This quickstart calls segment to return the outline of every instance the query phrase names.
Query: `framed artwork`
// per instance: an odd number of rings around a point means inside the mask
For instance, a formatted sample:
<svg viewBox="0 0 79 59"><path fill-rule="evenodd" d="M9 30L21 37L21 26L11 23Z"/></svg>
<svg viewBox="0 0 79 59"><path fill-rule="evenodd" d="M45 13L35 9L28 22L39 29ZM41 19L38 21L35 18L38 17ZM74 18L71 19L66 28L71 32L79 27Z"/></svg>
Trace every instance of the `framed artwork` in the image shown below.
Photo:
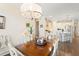
<svg viewBox="0 0 79 59"><path fill-rule="evenodd" d="M6 21L5 16L0 16L0 29L5 29L5 23Z"/></svg>

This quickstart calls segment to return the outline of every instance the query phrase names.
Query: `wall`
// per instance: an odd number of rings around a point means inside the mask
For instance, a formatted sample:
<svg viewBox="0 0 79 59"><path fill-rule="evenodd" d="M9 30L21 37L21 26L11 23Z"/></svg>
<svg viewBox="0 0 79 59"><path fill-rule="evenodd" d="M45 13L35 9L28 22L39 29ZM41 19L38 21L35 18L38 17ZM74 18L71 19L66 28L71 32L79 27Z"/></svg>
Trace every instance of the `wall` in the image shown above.
<svg viewBox="0 0 79 59"><path fill-rule="evenodd" d="M18 9L18 8L15 7L16 4L0 4L0 15L2 15L6 17L6 28L4 29L0 29L0 34L7 34L11 36L11 39L14 45L16 45L20 43L21 43L22 39L21 38L25 29L25 21L23 17L21 17L20 13Z"/></svg>

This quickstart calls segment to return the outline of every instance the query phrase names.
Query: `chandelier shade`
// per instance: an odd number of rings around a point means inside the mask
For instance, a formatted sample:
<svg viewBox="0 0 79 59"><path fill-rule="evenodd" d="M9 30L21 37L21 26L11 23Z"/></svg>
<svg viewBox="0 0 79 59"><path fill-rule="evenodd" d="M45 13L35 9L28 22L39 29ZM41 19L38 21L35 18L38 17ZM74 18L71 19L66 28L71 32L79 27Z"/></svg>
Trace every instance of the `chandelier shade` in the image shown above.
<svg viewBox="0 0 79 59"><path fill-rule="evenodd" d="M38 4L30 3L25 3L21 5L21 13L24 17L29 18L37 18L41 17L42 13L42 9L41 8Z"/></svg>

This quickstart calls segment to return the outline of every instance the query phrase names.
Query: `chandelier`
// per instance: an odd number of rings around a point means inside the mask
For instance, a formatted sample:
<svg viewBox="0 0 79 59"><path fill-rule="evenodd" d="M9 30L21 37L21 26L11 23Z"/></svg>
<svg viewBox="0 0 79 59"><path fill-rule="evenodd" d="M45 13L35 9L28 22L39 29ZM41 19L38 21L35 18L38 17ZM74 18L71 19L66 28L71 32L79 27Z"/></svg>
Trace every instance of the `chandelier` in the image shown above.
<svg viewBox="0 0 79 59"><path fill-rule="evenodd" d="M24 17L29 18L34 18L32 19L36 18L40 18L42 14L42 10L40 6L38 4L30 3L25 3L21 5L21 13Z"/></svg>

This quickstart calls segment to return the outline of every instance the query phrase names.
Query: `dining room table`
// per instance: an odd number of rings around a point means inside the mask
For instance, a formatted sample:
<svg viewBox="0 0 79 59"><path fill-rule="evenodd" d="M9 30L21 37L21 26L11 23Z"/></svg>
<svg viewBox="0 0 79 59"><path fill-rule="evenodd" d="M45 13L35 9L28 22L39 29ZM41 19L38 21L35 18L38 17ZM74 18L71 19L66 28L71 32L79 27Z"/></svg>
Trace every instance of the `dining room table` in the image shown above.
<svg viewBox="0 0 79 59"><path fill-rule="evenodd" d="M41 46L37 45L35 42L35 40L30 40L32 41L28 41L27 43L20 44L15 47L18 51L19 51L25 56L51 56L53 53L54 46L53 45L51 42L47 41L45 45Z"/></svg>

